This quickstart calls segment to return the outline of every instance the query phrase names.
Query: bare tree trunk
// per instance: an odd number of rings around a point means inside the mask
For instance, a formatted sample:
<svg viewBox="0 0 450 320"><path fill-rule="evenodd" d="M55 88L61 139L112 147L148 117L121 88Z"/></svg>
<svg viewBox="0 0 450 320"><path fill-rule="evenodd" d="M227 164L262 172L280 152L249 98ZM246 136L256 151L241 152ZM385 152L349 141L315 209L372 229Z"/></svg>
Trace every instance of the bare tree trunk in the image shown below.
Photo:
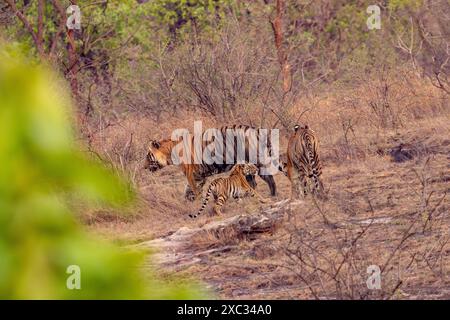
<svg viewBox="0 0 450 320"><path fill-rule="evenodd" d="M283 43L284 41L283 23L283 19L285 8L285 0L277 0L276 5L276 13L275 18L270 21L273 30L274 36L274 40L277 51L278 59L280 65L283 82L283 92L286 93L290 91L292 83L291 78L291 69L288 60L288 56L286 50Z"/></svg>
<svg viewBox="0 0 450 320"><path fill-rule="evenodd" d="M77 104L79 97L79 88L77 76L79 69L79 56L76 49L76 46L74 30L67 30L66 24L67 20L67 15L60 0L51 0L54 10L59 18L55 17L55 22L57 29L50 40L46 43L44 35L45 29L44 20L46 0L37 0L37 20L33 23L17 6L16 1L12 0L5 0L16 16L23 24L26 30L30 35L40 59L52 63L56 57L56 49L62 35L66 32L65 38L68 61L65 68L64 73L70 84L73 99ZM86 121L86 115L82 112L78 112L78 118L81 129ZM71 0L70 3L75 5L77 1Z"/></svg>
<svg viewBox="0 0 450 320"><path fill-rule="evenodd" d="M66 27L67 16L59 0L52 0L53 5L60 18L58 30L54 35L46 51L46 46L44 38L44 26L45 0L38 0L37 5L37 16L36 27L34 28L32 24L23 13L18 9L15 0L5 0L12 10L17 18L21 21L32 38L34 44L39 56L43 60L53 60L59 36L63 33ZM74 34L74 30L67 30L67 43L68 65L65 71L65 73L69 81L74 98L77 99L78 93L78 83L77 79L78 67L78 56L76 49ZM71 4L76 4L76 1L70 0Z"/></svg>
<svg viewBox="0 0 450 320"><path fill-rule="evenodd" d="M78 98L78 78L77 80L79 56L76 51L76 47L75 40L74 30L70 29L66 31L67 39L67 43L68 65L65 72L70 84L72 94L75 100L79 99ZM55 36L58 37L62 31L66 29L67 16L61 4L58 0L52 0L53 5L56 10L59 14L60 18L60 26L58 31ZM55 43L57 40L56 38L55 41L52 45L51 51L55 50L54 49ZM71 4L76 4L76 1L71 0Z"/></svg>
<svg viewBox="0 0 450 320"><path fill-rule="evenodd" d="M37 20L36 43L37 51L38 51L40 56L44 58L45 52L44 48L43 31L43 27L44 9L45 3L44 5L44 0L39 0L38 3L37 11L38 15Z"/></svg>
<svg viewBox="0 0 450 320"><path fill-rule="evenodd" d="M40 0L38 4L38 27L36 33L33 29L33 27L30 22L24 14L18 9L14 0L5 0L19 20L24 24L25 28L30 34L32 38L36 48L41 58L44 58L43 41L42 37L43 15L43 10L42 1Z"/></svg>
<svg viewBox="0 0 450 320"><path fill-rule="evenodd" d="M77 78L78 68L78 56L77 56L73 30L68 30L67 35L68 42L67 47L69 62L69 66L67 72L70 83L72 93L76 98L78 95L78 82Z"/></svg>
<svg viewBox="0 0 450 320"><path fill-rule="evenodd" d="M66 75L69 81L73 98L76 103L78 103L79 97L78 73L79 69L79 56L76 50L75 33L73 29L67 29L67 40L68 66L66 71ZM78 120L80 128L82 131L86 123L86 113L79 110L78 113ZM53 0L53 5L62 8L58 0ZM64 16L64 22L63 20L64 26L67 20L67 16L65 12L62 12ZM69 1L72 5L76 5L76 1L74 0Z"/></svg>
<svg viewBox="0 0 450 320"><path fill-rule="evenodd" d="M66 72L66 74L69 80L72 93L73 96L76 100L78 97L78 81L77 77L78 71L78 65L79 59L78 55L76 51L75 36L73 29L67 29L67 41L68 65ZM67 19L67 15L62 9L60 2L57 0L52 0L53 4L64 18L65 19L61 19L61 23L66 24ZM76 5L76 1L74 0L69 1L72 5Z"/></svg>
<svg viewBox="0 0 450 320"><path fill-rule="evenodd" d="M282 90L283 94L279 105L276 109L272 108L269 108L278 119L272 126L276 126L280 122L288 130L290 126L290 121L285 109L285 99L287 95L291 90L292 85L291 68L288 60L288 56L284 41L284 30L283 26L284 22L284 16L286 5L284 0L277 0L276 3L275 18L270 20L274 36L274 41L277 53L278 61L280 66L282 79Z"/></svg>

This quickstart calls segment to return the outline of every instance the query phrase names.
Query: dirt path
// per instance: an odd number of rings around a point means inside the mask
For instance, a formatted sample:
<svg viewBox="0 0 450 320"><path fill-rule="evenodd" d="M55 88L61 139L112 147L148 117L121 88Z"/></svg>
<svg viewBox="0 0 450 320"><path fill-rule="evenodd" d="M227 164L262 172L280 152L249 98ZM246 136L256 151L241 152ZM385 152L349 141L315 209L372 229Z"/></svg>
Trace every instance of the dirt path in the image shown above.
<svg viewBox="0 0 450 320"><path fill-rule="evenodd" d="M158 266L176 268L200 262L202 258L222 252L228 251L235 246L227 245L216 248L209 249L205 249L200 246L191 245L200 239L209 239L219 242L229 239L237 239L241 241L246 240L250 241L258 238L265 234L273 234L281 223L284 217L287 208L294 206L298 206L303 202L299 201L290 204L287 199L273 204L268 208L246 215L238 215L226 218L217 218L217 220L207 223L200 227L189 228L183 227L171 233L167 236L148 241L145 241L130 247L141 249L150 249L154 251L151 264Z"/></svg>

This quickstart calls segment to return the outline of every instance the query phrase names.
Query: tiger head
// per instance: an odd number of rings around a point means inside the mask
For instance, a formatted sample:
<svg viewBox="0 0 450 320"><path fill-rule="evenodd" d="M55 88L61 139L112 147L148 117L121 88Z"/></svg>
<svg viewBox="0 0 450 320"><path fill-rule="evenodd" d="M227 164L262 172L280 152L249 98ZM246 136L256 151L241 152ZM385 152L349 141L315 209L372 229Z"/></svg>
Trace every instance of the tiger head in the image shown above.
<svg viewBox="0 0 450 320"><path fill-rule="evenodd" d="M149 148L145 160L144 165L144 169L147 169L152 172L156 171L164 167L172 164L171 154L174 143L173 141L166 139L161 141L151 140Z"/></svg>
<svg viewBox="0 0 450 320"><path fill-rule="evenodd" d="M259 170L257 166L253 164L249 163L246 163L242 164L236 164L233 168L231 174L241 174L247 177L248 176L254 176L259 173L258 172Z"/></svg>
<svg viewBox="0 0 450 320"><path fill-rule="evenodd" d="M302 125L296 124L298 125L295 125L293 129L294 129L294 132L296 132L300 129L304 129L305 130L309 129L308 125Z"/></svg>

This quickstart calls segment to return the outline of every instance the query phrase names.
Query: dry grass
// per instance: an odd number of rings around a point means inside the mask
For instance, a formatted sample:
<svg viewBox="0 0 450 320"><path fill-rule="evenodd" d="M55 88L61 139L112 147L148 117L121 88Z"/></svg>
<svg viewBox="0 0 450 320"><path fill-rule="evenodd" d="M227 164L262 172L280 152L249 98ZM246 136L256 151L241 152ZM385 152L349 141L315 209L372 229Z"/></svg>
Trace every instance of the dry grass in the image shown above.
<svg viewBox="0 0 450 320"><path fill-rule="evenodd" d="M325 181L329 187L330 200L320 205L321 210L332 224L326 222L310 198L303 207L296 207L286 219L284 227L272 236L265 236L255 241L246 241L235 243L233 249L222 255L207 257L200 263L184 270L197 275L208 282L214 284L222 297L243 299L292 298L350 298L354 299L369 298L449 298L450 249L448 232L450 223L449 212L448 154L432 156L425 167L426 158L419 158L407 164L399 164L374 158L358 163L351 168L346 165L327 167ZM382 290L368 290L365 283L368 276L365 269L372 264L379 265L382 270ZM424 197L430 200L424 208L421 184L414 171L428 175L429 188ZM234 242L205 238L202 243L198 238L193 246L228 246ZM289 187L284 178L280 176L277 180L283 192L287 192ZM425 225L431 212L433 226Z"/></svg>
<svg viewBox="0 0 450 320"><path fill-rule="evenodd" d="M448 96L424 82L400 74L386 75L377 81L361 83L351 90L336 89L330 93L317 95L292 109L291 114L299 114L303 110L310 109L301 119L317 132L321 140L321 152L324 164L324 181L329 197L328 202L316 203L309 197L302 206L294 208L276 234L263 236L253 241L237 239L232 235L219 239L212 236L206 236L191 243L192 248L232 247L221 254L203 258L200 262L177 270L204 279L223 298L347 298L356 299L379 298L388 299L449 298L450 247L449 243L450 151L450 108ZM204 127L217 125L214 121L196 114L185 114L172 118L162 119L157 123L149 119L131 116L119 124L107 128L92 136L91 148L117 168L129 175L139 191L139 199L132 214L124 217L113 212L83 214L82 218L91 230L115 241L130 243L156 238L171 233L182 227L197 227L219 218L206 215L192 222L186 215L198 209L199 203L189 203L183 197L185 180L178 168L167 168L153 174L140 170L148 139L167 137L174 128L192 128L194 120L204 120ZM382 290L368 291L365 282L368 276L365 269L372 264L379 265L382 270ZM230 202L225 207L224 216L254 212L260 205L250 200L244 200L242 204ZM286 198L290 189L289 181L282 175L276 175L279 195L273 201ZM412 159L402 162L395 162L393 156L400 144ZM259 179L258 190L267 197L269 192L266 184Z"/></svg>

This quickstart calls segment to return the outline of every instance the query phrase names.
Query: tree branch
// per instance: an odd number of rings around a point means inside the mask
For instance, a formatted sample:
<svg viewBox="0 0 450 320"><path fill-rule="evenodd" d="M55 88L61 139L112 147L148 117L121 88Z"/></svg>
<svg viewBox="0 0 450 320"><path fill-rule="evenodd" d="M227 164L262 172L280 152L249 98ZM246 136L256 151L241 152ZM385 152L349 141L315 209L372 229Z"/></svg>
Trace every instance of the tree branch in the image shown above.
<svg viewBox="0 0 450 320"><path fill-rule="evenodd" d="M39 51L39 41L37 35L34 31L32 26L28 20L23 13L19 10L18 9L14 1L12 0L5 0L6 2L10 7L13 11L14 13L24 25L30 34L36 47Z"/></svg>

